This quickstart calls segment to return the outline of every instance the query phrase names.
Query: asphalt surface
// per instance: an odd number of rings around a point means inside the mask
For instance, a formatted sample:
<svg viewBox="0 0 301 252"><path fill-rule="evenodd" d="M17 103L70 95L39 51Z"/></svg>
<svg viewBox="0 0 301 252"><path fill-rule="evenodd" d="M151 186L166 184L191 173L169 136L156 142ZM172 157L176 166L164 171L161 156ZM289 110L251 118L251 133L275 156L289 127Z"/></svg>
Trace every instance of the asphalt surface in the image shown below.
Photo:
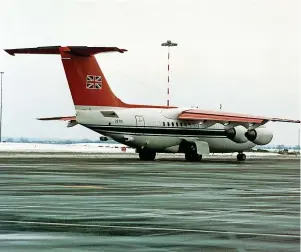
<svg viewBox="0 0 301 252"><path fill-rule="evenodd" d="M165 251L236 251L240 252L251 251L300 251L300 159L252 159L240 164L234 160L211 159L198 163L188 163L179 159L163 159L153 162L143 162L130 158L78 158L54 155L46 157L37 155L29 158L25 155L17 157L0 156L0 251Z"/></svg>

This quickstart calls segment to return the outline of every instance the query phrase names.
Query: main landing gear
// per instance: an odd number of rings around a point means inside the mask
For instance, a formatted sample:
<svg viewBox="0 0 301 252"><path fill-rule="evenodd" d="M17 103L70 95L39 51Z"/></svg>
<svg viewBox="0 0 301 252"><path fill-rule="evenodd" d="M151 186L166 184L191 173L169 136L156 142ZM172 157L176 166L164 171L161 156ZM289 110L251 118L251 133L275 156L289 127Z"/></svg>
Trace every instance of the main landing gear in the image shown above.
<svg viewBox="0 0 301 252"><path fill-rule="evenodd" d="M186 161L193 162L201 161L202 159L202 155L200 155L196 153L185 153L185 157Z"/></svg>
<svg viewBox="0 0 301 252"><path fill-rule="evenodd" d="M245 161L246 159L246 155L243 153L238 153L237 158L238 161Z"/></svg>
<svg viewBox="0 0 301 252"><path fill-rule="evenodd" d="M141 149L139 150L138 151L140 160L143 161L151 161L155 160L156 154L156 152L154 151L149 150L145 149Z"/></svg>
<svg viewBox="0 0 301 252"><path fill-rule="evenodd" d="M201 161L202 159L202 155L200 155L197 153L197 149L195 143L192 143L187 146L187 149L185 153L185 157L186 161L193 162Z"/></svg>

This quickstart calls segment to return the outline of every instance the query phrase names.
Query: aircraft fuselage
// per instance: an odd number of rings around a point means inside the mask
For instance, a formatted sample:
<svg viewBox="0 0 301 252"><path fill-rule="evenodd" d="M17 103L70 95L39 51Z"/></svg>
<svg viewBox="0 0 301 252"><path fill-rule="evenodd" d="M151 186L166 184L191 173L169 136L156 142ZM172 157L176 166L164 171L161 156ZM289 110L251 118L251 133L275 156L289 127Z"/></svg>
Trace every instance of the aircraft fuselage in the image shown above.
<svg viewBox="0 0 301 252"><path fill-rule="evenodd" d="M178 152L180 143L184 140L191 141L204 141L209 144L210 152L217 153L238 152L250 149L256 145L249 141L245 143L236 143L226 137L224 124L218 123L209 126L206 122L179 120L176 118L182 109L135 108L93 107L83 107L77 106L77 112L76 119L78 123L92 130L115 140L116 141L134 148L145 148L159 152Z"/></svg>

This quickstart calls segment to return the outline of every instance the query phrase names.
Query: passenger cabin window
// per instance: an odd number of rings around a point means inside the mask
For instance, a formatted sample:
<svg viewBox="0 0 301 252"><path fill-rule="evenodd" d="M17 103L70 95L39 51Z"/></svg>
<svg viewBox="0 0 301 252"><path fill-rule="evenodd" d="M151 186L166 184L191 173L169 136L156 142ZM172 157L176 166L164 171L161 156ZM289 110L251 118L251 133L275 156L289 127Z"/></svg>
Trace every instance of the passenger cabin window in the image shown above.
<svg viewBox="0 0 301 252"><path fill-rule="evenodd" d="M163 122L163 126L165 126L165 122Z"/></svg>
<svg viewBox="0 0 301 252"><path fill-rule="evenodd" d="M176 126L178 127L178 122L176 122Z"/></svg>
<svg viewBox="0 0 301 252"><path fill-rule="evenodd" d="M173 121L172 123L171 123L173 127L174 125Z"/></svg>
<svg viewBox="0 0 301 252"><path fill-rule="evenodd" d="M167 126L170 126L170 124L171 123L167 122Z"/></svg>

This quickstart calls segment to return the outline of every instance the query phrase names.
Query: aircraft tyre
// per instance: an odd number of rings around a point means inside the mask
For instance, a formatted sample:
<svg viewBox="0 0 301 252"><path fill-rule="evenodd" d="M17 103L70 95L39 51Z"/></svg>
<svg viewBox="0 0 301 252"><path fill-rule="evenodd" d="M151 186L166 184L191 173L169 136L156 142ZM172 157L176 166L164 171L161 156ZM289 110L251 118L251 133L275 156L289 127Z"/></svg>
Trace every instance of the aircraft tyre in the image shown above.
<svg viewBox="0 0 301 252"><path fill-rule="evenodd" d="M156 152L148 150L139 150L139 157L141 161L151 161L155 160L156 154Z"/></svg>
<svg viewBox="0 0 301 252"><path fill-rule="evenodd" d="M201 161L202 159L202 155L200 155L196 153L185 153L185 157L186 161L194 162Z"/></svg>
<svg viewBox="0 0 301 252"><path fill-rule="evenodd" d="M195 143L188 143L190 144L186 145L185 157L186 161L193 162L201 161L202 159L202 155L199 155L197 152L197 148Z"/></svg>
<svg viewBox="0 0 301 252"><path fill-rule="evenodd" d="M238 161L245 161L246 159L246 155L243 153L238 153L237 158Z"/></svg>

